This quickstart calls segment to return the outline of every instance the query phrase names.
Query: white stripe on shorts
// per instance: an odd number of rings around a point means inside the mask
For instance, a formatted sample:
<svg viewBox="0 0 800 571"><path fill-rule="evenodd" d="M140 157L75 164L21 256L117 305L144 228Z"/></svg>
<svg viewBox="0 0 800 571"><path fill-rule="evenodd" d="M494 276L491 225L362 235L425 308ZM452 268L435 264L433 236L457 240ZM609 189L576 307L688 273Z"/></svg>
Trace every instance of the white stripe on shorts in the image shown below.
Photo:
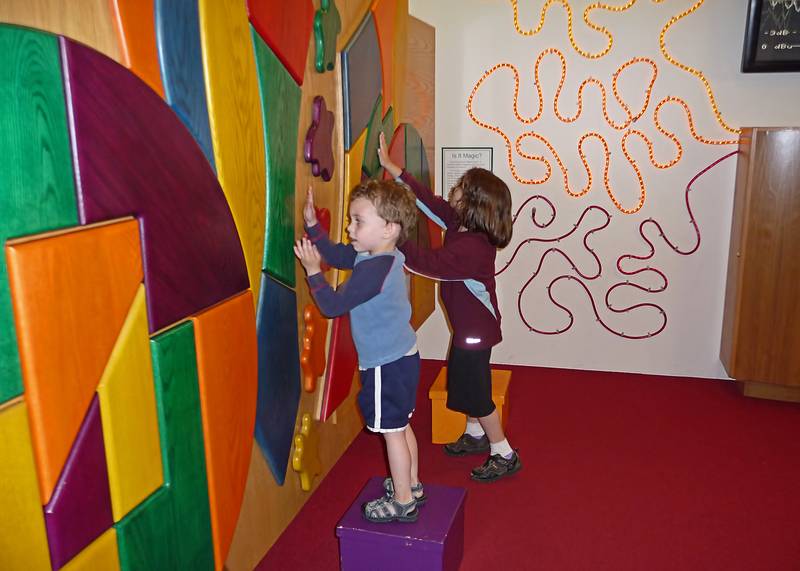
<svg viewBox="0 0 800 571"><path fill-rule="evenodd" d="M381 381L381 365L374 368L374 430L381 430L381 388L382 390Z"/></svg>

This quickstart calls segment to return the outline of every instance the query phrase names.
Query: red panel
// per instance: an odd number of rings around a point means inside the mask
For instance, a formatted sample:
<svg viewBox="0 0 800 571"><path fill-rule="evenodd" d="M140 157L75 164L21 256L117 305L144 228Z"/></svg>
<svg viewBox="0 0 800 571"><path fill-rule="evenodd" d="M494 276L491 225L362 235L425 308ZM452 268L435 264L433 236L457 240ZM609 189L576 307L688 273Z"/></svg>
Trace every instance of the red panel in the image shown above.
<svg viewBox="0 0 800 571"><path fill-rule="evenodd" d="M325 421L347 397L350 393L352 382L358 363L356 350L351 337L349 315L344 315L334 319L332 326L328 366L325 384L323 402L319 420Z"/></svg>
<svg viewBox="0 0 800 571"><path fill-rule="evenodd" d="M312 30L314 14L314 6L310 0L248 0L247 5L249 19L256 31L277 56L292 76L298 85L302 85L306 63L306 58Z"/></svg>

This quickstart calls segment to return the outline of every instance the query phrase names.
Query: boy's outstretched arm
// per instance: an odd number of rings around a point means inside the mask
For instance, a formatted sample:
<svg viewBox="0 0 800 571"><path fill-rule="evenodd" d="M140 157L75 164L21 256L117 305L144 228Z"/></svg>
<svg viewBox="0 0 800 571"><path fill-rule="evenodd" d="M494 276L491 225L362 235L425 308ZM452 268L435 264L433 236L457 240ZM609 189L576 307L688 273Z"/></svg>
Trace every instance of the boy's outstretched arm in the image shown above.
<svg viewBox="0 0 800 571"><path fill-rule="evenodd" d="M328 317L334 317L347 313L355 307L367 301L380 293L384 282L395 260L394 256L379 256L362 262L355 267L350 279L337 290L333 290L320 270L320 257L314 245L310 243L306 238L295 243L294 251L307 272L307 279L310 291L322 314Z"/></svg>
<svg viewBox="0 0 800 571"><path fill-rule="evenodd" d="M303 210L304 224L306 233L313 244L316 245L322 257L328 264L341 269L353 269L355 258L357 254L352 246L339 243L335 244L331 242L321 226L318 222L314 205L313 192L311 187L309 186L306 199Z"/></svg>

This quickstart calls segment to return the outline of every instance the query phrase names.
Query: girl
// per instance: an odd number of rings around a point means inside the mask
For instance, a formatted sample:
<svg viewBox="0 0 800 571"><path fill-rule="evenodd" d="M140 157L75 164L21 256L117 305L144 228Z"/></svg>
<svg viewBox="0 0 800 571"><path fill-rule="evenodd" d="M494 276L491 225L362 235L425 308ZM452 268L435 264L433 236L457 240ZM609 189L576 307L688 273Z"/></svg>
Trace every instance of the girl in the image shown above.
<svg viewBox="0 0 800 571"><path fill-rule="evenodd" d="M407 240L400 248L406 258L406 266L414 272L440 280L441 297L452 328L452 338L447 367L448 396L447 407L468 415L465 433L454 442L444 446L445 453L456 456L489 452L487 460L480 466L472 470L471 479L483 482L490 482L517 472L522 467L519 458L506 439L492 398L490 360L492 347L501 341L501 318L496 298L494 277L496 250L508 244L512 235L511 196L507 185L490 171L474 168L466 172L451 190L447 201L435 196L408 173L397 166L389 157L385 137L381 134L378 152L380 163L390 175L407 184L414 192L422 209L439 218L446 229L442 248L434 250L424 249Z"/></svg>

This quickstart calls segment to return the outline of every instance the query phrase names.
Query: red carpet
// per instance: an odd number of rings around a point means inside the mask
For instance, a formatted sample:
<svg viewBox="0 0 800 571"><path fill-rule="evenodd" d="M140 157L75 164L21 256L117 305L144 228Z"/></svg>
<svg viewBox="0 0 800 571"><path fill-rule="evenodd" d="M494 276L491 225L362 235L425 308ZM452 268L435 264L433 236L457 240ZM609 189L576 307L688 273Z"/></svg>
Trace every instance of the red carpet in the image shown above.
<svg viewBox="0 0 800 571"><path fill-rule="evenodd" d="M469 469L483 461L483 457L450 458L430 442L430 406L426 393L442 363L424 361L417 408L412 424L419 440L422 481L468 488L463 570L675 570L799 570L800 561L800 405L744 398L730 382L536 368L512 367L508 437L513 447L518 448L524 469L511 478L491 484L472 483L468 478ZM387 473L381 438L364 432L360 434L257 568L261 570L338 570L337 522L369 477Z"/></svg>

